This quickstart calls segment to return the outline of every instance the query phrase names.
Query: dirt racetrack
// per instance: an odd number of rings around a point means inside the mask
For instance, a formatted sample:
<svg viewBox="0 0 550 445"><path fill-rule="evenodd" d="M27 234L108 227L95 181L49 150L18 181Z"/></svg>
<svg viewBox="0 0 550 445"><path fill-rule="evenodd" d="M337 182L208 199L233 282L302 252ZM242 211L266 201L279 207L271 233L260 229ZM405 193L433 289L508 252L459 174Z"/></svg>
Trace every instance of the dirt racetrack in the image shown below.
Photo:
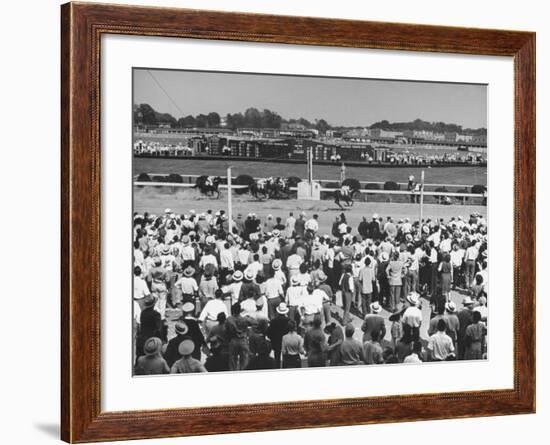
<svg viewBox="0 0 550 445"><path fill-rule="evenodd" d="M147 212L160 215L167 207L176 213L185 214L193 209L197 212L205 212L210 209L215 212L222 209L227 211L227 194L222 189L219 199L209 198L202 195L196 190L188 189L184 190L168 187L134 187L134 211L139 213ZM264 221L267 215L280 216L284 222L291 210L296 215L303 210L309 219L315 212L319 215L320 233L330 233L331 225L335 218L342 210L330 200L314 201L290 199L286 200L258 200L247 194L239 196L233 193L232 200L234 218L240 212L245 218L248 213L255 213ZM407 203L366 202L356 202L352 208L346 207L344 211L349 224L354 228L354 232L364 215L369 219L376 213L383 217L391 216L397 219L408 217L412 220L417 220L419 216L419 205ZM424 218L442 218L446 220L453 216L468 216L474 212L479 212L483 215L487 216L487 207L470 205L452 205L424 204Z"/></svg>

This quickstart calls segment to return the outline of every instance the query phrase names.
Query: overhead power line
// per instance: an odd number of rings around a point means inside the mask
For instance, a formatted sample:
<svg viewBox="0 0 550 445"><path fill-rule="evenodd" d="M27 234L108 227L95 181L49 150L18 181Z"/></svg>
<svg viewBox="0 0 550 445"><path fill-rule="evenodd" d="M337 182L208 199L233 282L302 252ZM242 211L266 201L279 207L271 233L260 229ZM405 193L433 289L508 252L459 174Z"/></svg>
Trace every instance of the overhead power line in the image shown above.
<svg viewBox="0 0 550 445"><path fill-rule="evenodd" d="M157 79L150 70L147 70L148 73L154 81L179 112L181 117L185 116L183 112L178 105L163 87Z"/></svg>

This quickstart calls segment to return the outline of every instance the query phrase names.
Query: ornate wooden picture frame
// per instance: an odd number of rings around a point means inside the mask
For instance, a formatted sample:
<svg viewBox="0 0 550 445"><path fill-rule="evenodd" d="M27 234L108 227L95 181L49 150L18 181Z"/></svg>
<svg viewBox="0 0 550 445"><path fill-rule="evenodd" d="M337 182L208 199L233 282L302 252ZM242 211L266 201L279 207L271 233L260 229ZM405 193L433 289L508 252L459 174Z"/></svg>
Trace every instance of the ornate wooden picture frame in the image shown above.
<svg viewBox="0 0 550 445"><path fill-rule="evenodd" d="M434 419L533 413L535 409L535 33L525 32L386 23L159 8L69 3L62 6L61 143L61 197L62 201L61 288L62 335L61 436L68 443L319 427ZM514 388L502 390L274 403L217 407L123 412L102 412L100 385L101 336L100 327L100 182L100 79L101 35L113 34L241 41L503 56L514 57L515 86L514 296Z"/></svg>

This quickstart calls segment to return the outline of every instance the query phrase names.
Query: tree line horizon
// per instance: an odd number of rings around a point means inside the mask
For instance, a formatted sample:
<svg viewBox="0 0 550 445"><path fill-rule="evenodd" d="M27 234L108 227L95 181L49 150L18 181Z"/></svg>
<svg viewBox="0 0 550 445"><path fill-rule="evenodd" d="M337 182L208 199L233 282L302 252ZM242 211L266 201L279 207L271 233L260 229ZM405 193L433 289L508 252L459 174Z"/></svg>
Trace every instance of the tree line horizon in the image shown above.
<svg viewBox="0 0 550 445"><path fill-rule="evenodd" d="M268 109L260 110L251 106L243 113L229 113L225 115L226 127L233 130L238 128L279 129L285 124L299 124L308 129L315 129L322 133L331 130L358 128L380 129L390 131L404 131L408 130L425 131L432 131L438 133L454 132L469 135L487 135L487 129L483 127L479 128L464 128L460 125L451 123L425 121L418 118L412 121L404 122L390 122L386 119L374 123L369 126L332 126L324 119L316 119L312 122L302 117L295 119L285 119L275 112ZM148 104L134 104L133 109L133 117L134 125L168 125L172 128L215 128L220 127L222 118L217 112L211 112L207 114L188 115L177 119L169 113L160 113Z"/></svg>

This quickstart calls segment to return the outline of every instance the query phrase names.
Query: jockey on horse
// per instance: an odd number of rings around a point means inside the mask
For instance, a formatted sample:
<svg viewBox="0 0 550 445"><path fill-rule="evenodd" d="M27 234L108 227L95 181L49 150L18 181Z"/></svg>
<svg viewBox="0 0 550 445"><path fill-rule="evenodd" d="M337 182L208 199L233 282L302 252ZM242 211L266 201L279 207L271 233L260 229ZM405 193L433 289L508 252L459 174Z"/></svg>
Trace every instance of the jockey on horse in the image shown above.
<svg viewBox="0 0 550 445"><path fill-rule="evenodd" d="M353 206L353 195L357 190L352 190L350 186L344 183L340 188L335 190L334 194L335 198L335 202L340 208L344 208L340 203L340 201L344 201L348 206Z"/></svg>

